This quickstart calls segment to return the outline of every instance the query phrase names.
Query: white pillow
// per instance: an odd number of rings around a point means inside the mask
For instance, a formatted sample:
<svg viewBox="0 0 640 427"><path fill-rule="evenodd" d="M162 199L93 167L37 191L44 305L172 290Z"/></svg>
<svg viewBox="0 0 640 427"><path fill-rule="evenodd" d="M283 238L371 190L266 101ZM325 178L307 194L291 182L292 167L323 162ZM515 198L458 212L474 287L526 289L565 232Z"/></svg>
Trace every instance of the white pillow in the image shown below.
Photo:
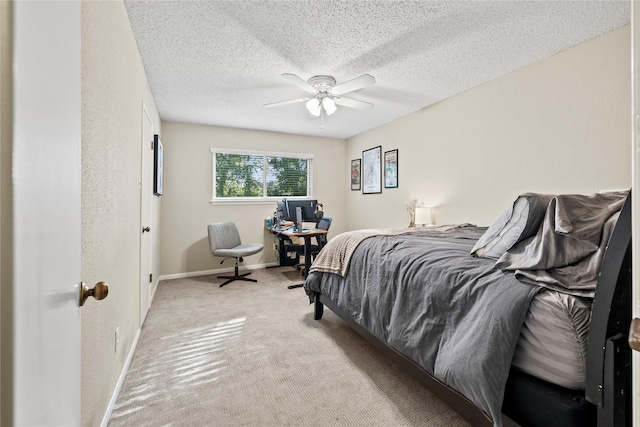
<svg viewBox="0 0 640 427"><path fill-rule="evenodd" d="M540 224L543 220L546 208L553 196L533 193L526 193L519 196L509 208L504 211L501 215L487 230L476 243L470 253L475 256L497 259L517 243L536 234Z"/></svg>

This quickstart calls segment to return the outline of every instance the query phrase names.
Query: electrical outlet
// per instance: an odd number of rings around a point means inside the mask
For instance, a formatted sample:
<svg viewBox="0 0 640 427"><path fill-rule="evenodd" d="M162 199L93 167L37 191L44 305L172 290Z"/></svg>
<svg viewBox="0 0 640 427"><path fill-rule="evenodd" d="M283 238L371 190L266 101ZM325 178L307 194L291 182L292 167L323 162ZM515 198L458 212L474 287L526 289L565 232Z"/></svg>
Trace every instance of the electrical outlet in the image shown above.
<svg viewBox="0 0 640 427"><path fill-rule="evenodd" d="M114 347L115 353L118 353L120 341L120 327L117 327L115 331L115 345Z"/></svg>
<svg viewBox="0 0 640 427"><path fill-rule="evenodd" d="M277 244L274 243L273 246L273 250L276 251L278 250Z"/></svg>

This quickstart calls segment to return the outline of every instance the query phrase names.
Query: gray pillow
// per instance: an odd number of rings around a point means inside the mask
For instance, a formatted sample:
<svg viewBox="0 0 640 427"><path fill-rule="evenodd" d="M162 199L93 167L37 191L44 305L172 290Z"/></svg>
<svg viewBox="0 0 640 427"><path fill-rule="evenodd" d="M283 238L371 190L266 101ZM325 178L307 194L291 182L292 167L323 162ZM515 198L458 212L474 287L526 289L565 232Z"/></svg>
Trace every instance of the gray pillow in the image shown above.
<svg viewBox="0 0 640 427"><path fill-rule="evenodd" d="M628 194L627 190L620 192L599 193L591 195L563 195L557 196L549 203L545 218L537 231L531 238L521 242L503 255L495 265L499 268L505 270L543 270L568 266L584 259L596 252L601 244L606 244L602 240L603 228L605 223L610 217L621 209Z"/></svg>
<svg viewBox="0 0 640 427"><path fill-rule="evenodd" d="M521 241L536 234L539 227L544 217L547 206L554 196L534 193L526 193L519 196L486 231L476 243L470 253L475 256L495 259L499 259L505 252Z"/></svg>

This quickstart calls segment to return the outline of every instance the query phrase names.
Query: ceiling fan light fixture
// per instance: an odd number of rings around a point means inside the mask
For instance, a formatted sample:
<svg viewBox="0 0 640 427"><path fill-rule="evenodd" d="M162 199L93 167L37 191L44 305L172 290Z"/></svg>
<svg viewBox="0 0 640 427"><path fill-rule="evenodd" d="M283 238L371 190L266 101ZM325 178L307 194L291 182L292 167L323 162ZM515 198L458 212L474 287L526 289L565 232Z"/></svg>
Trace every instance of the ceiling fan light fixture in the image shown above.
<svg viewBox="0 0 640 427"><path fill-rule="evenodd" d="M342 95L362 89L375 83L375 78L369 74L365 74L343 83L336 85L336 81L332 76L322 75L318 75L311 77L307 82L295 74L285 73L281 76L307 92L307 96L301 98L279 102L266 104L262 105L267 108L305 102L306 108L313 117L320 117L321 125L321 130L324 126L324 116L330 116L336 112L338 105L355 109L362 110L373 108L374 104L345 97Z"/></svg>
<svg viewBox="0 0 640 427"><path fill-rule="evenodd" d="M328 115L332 115L337 109L335 101L332 98L326 97L322 99L322 105Z"/></svg>
<svg viewBox="0 0 640 427"><path fill-rule="evenodd" d="M321 107L320 100L316 98L312 98L306 102L306 107L311 114L317 117L320 116L321 111Z"/></svg>

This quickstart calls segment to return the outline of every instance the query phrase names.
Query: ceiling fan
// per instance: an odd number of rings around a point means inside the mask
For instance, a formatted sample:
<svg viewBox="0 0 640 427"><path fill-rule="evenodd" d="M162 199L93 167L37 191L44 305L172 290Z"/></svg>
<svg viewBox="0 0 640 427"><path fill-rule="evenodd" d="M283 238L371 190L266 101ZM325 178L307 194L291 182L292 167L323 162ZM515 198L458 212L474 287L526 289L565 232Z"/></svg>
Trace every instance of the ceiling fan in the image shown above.
<svg viewBox="0 0 640 427"><path fill-rule="evenodd" d="M274 107L296 103L306 102L306 108L312 115L317 117L323 114L332 115L337 109L337 105L363 110L373 108L374 104L358 100L343 97L344 94L358 90L371 85L375 83L375 78L369 74L365 74L343 83L336 85L335 79L331 76L323 75L319 75L312 77L307 81L294 74L285 73L281 76L301 88L310 94L310 96L287 101L266 104L262 105L267 108Z"/></svg>

